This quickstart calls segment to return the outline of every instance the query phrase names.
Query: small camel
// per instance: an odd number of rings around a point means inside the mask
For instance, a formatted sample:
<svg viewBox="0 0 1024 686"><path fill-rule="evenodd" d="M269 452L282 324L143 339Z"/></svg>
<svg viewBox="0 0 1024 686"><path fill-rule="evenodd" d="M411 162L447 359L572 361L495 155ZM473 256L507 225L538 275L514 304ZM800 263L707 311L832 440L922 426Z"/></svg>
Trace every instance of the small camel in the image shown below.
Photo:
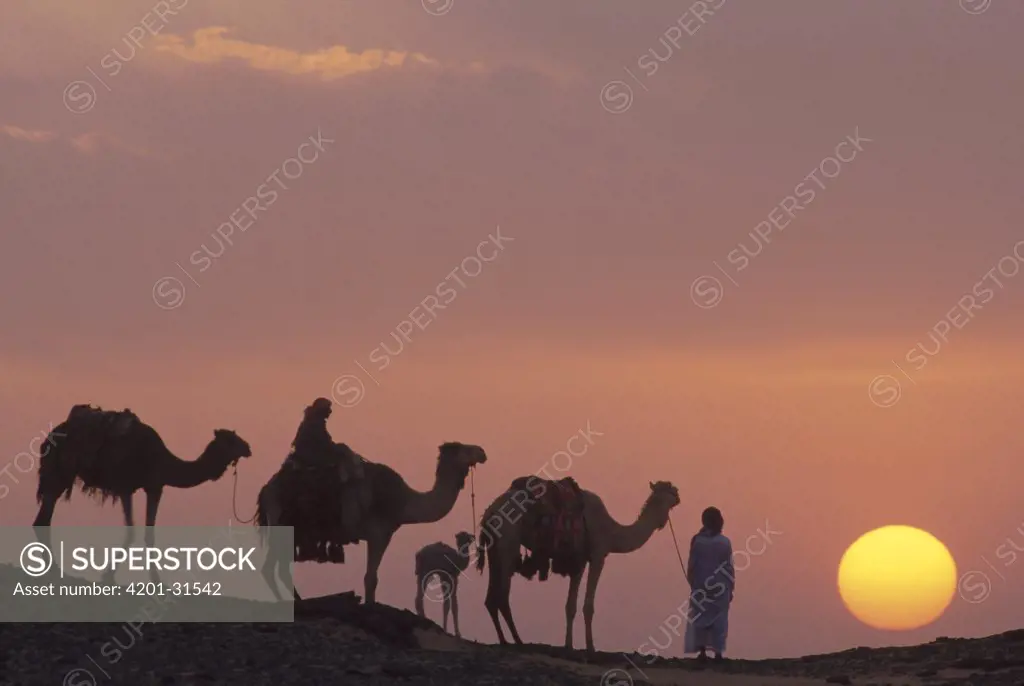
<svg viewBox="0 0 1024 686"><path fill-rule="evenodd" d="M587 560L570 578L565 614L566 620L565 648L573 649L573 627L579 590L584 570L590 565L583 608L587 651L594 652L592 627L597 587L607 556L613 553L630 553L642 547L656 531L664 527L668 521L670 510L680 503L678 489L669 482L650 482L651 492L634 523L627 525L620 524L611 517L600 497L589 491L582 491L583 511L588 543ZM522 643L514 624L509 603L512 577L521 567L520 546L532 551L536 546L536 518L527 506L524 514L515 518L504 516L506 508L514 514L524 512L524 502L532 502L522 489L510 488L493 502L482 517L477 568L482 572L486 562L489 567L489 580L485 603L501 644L507 644L499 620L499 611L504 618L516 644ZM501 521L493 530L486 530L485 523Z"/></svg>
<svg viewBox="0 0 1024 686"><path fill-rule="evenodd" d="M164 487L191 488L220 478L231 464L252 455L250 446L233 431L222 429L214 430L214 438L195 461L184 461L170 452L157 432L128 410L120 412L106 411L85 405L74 406L67 419L51 431L48 445L39 462L37 500L41 504L33 527L49 527L57 501L62 497L69 500L77 481L85 494L100 495L101 501L120 500L127 529L125 547L131 544L133 523L132 496L140 488L146 495L146 544L153 545L153 529ZM40 534L48 538L48 529Z"/></svg>
<svg viewBox="0 0 1024 686"><path fill-rule="evenodd" d="M451 512L471 467L487 462L486 452L480 446L450 442L440 445L433 489L426 492L414 491L398 473L386 465L366 460L363 467L369 493L367 510L362 516L352 537L367 542L367 565L364 582L366 604L374 604L380 563L395 532L403 525L437 522ZM279 470L260 491L257 500L257 523L258 527L293 526L297 529L303 526L303 522L281 522L284 509L282 501L302 494L283 494ZM263 567L263 575L276 598L281 599L275 578L280 578L286 588L292 588L295 599L299 598L292 582L289 564L292 557L286 549L281 549L280 538L269 536L270 549Z"/></svg>
<svg viewBox="0 0 1024 686"><path fill-rule="evenodd" d="M456 549L440 541L423 547L415 554L415 572L417 583L415 605L418 616L425 618L424 597L428 585L435 577L440 585L443 609L443 630L447 632L448 614L452 613L455 637L460 637L457 594L459 577L469 566L472 545L474 538L473 534L464 531L456 534Z"/></svg>

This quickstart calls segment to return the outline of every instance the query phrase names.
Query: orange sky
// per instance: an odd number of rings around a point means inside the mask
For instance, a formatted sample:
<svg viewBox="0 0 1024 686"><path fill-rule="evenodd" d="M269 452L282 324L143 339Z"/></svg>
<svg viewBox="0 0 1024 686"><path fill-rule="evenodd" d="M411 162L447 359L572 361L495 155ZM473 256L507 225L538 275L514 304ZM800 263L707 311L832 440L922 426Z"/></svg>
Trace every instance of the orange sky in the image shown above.
<svg viewBox="0 0 1024 686"><path fill-rule="evenodd" d="M672 480L683 497L673 521L684 545L707 504L721 507L736 548L765 523L783 533L739 575L729 649L736 656L791 655L1013 629L1024 597L1024 562L988 569L1008 537L1024 548L1019 434L1023 274L1007 277L918 370L905 357L946 316L1024 236L1020 143L1022 7L1001 2L974 16L952 2L918 7L885 3L728 0L692 35L669 30L686 9L661 0L627 10L614 3L480 5L457 1L440 17L418 6L316 2L302 9L276 0L244 11L228 0L168 2L161 20L151 4L120 0L86 10L50 1L0 8L0 377L0 468L78 401L133 408L180 456L193 458L220 427L236 429L254 448L239 478L242 516L250 515L257 490L282 461L304 406L345 374L375 373L360 404L335 413L330 430L367 457L391 464L419 489L430 486L437 446L448 439L480 443L492 458L476 475L478 513L513 477L539 470L587 422L603 434L570 471L624 522L636 516L651 480ZM895 523L924 527L949 545L961 570L989 570L993 597L976 605L959 599L935 625L903 635L861 627L844 609L833 586L844 547L870 528ZM640 551L608 562L594 620L598 648L631 650L647 640L684 598L684 584L667 528ZM471 526L468 493L443 522L400 530L381 566L381 601L412 607L414 550ZM742 245L756 249L751 233L855 130L871 141L739 271L728 255ZM370 360L396 327L498 228L513 240L477 275L447 282L455 294L380 372ZM319 131L329 141L204 271L191 259L280 167ZM517 582L512 602L524 640L560 643L565 581ZM223 524L231 512L231 480L226 479L162 500L162 524ZM296 584L307 593L361 588L362 550L344 566L301 566ZM494 633L482 605L486 581L474 573L461 587L463 635L491 642ZM0 501L0 524L28 524L34 515L34 479L14 484ZM117 523L121 514L79 498L57 508L55 523ZM725 295L709 310L691 302L691 284L704 274L719 278ZM902 380L899 402L879 408L868 395L871 380L885 373ZM630 108L615 114L602 107L602 89L618 79L633 88ZM168 276L185 292L179 307L164 310L154 302L154 283ZM650 48L663 57L649 76Z"/></svg>

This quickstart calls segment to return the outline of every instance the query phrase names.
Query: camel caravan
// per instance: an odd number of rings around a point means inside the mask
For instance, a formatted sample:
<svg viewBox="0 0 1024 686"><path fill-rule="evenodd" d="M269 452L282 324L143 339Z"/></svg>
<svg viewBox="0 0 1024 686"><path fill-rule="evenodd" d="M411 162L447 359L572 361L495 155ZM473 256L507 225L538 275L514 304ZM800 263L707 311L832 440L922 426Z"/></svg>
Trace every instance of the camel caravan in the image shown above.
<svg viewBox="0 0 1024 686"><path fill-rule="evenodd" d="M258 494L254 519L268 552L262 573L274 596L281 601L278 579L300 599L292 581L291 562L345 563L344 546L367 542L364 602L375 603L379 566L396 531L403 525L440 521L451 512L471 470L488 461L483 447L451 441L439 446L434 483L430 491L416 491L388 465L370 461L345 444L334 442L326 426L333 408L329 399L317 398L305 411L288 456ZM669 521L669 511L680 503L678 490L669 482L650 483L650 493L633 523L623 525L614 520L598 495L580 488L571 477L555 481L527 475L516 479L484 510L478 535L459 531L455 548L439 541L423 547L415 556L416 612L424 618L424 595L429 583L438 582L443 595L443 629L452 613L455 635L459 636L457 591L459 578L466 570L475 551L477 570L489 569L485 605L501 644L507 643L499 620L502 616L515 643L522 643L512 616L509 599L513 575L546 580L551 573L569 578L564 646L571 649L578 594L584 572L589 568L583 606L587 651L594 651L592 627L596 590L608 555L636 551ZM129 410L113 411L77 404L49 437L52 447L39 461L36 527L49 527L59 498L69 499L76 485L86 494L121 503L129 544L133 525L132 497L140 489L146 494L146 543L150 544L164 487L192 488L217 479L252 453L250 445L231 430L217 428L205 450L191 462L173 455L155 430ZM293 551L268 527L294 527Z"/></svg>

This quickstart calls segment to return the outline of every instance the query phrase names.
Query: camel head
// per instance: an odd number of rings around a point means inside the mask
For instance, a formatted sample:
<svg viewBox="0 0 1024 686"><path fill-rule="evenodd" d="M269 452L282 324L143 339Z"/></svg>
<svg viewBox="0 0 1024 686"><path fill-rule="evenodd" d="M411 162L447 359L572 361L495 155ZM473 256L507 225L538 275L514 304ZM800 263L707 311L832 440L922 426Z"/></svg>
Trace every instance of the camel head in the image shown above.
<svg viewBox="0 0 1024 686"><path fill-rule="evenodd" d="M456 548L461 556L465 557L469 557L471 553L471 547L475 540L475 537L469 532L462 531L456 534L455 539L457 544Z"/></svg>
<svg viewBox="0 0 1024 686"><path fill-rule="evenodd" d="M232 430L218 429L214 431L214 438L209 447L210 455L216 455L227 464L233 464L242 458L246 458L252 455L250 445Z"/></svg>
<svg viewBox="0 0 1024 686"><path fill-rule="evenodd" d="M453 465L468 471L469 468L486 462L487 458L484 449L479 446L454 442L448 442L439 446L439 462Z"/></svg>
<svg viewBox="0 0 1024 686"><path fill-rule="evenodd" d="M659 481L650 483L651 493L644 506L644 511L649 512L656 518L658 530L662 528L667 524L670 510L681 503L677 487L666 481Z"/></svg>

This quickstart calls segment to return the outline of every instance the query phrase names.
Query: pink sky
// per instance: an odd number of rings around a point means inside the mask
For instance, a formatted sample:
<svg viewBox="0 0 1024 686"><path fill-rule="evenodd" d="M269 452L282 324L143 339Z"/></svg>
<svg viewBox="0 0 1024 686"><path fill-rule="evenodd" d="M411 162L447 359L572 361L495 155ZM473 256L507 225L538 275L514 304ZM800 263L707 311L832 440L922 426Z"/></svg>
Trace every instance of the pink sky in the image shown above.
<svg viewBox="0 0 1024 686"><path fill-rule="evenodd" d="M684 546L707 504L721 507L736 548L766 522L781 535L741 573L731 622L730 653L760 658L993 633L1017 627L1024 594L1024 561L1004 566L995 551L1009 539L1024 548L1019 422L1024 274L1005 278L969 320L948 314L1024 237L1021 46L1024 6L924 3L708 0L703 25L678 2L475 3L458 1L436 16L417 3L262 2L253 9L225 0L118 1L80 8L49 0L0 8L0 248L3 332L0 336L0 467L77 402L132 408L182 457L195 457L219 427L236 429L254 448L238 479L243 517L252 513L256 492L285 456L303 407L342 375L375 372L360 404L334 413L331 432L369 458L391 464L416 488L430 487L438 444L451 439L482 444L491 458L476 474L478 513L515 476L535 472L586 423L603 434L569 471L623 522L635 517L652 480L671 480L683 495L673 521ZM947 543L961 570L986 569L994 582L989 601L971 604L958 598L935 625L902 635L869 630L847 614L834 587L841 552L859 535L885 523L919 525ZM633 650L649 638L686 595L667 528L638 552L608 561L599 592L594 630L599 649ZM379 600L412 608L414 550L472 526L468 491L441 523L400 529L382 565ZM381 372L370 355L498 227L511 241L454 295ZM729 252L756 246L750 233L855 131L869 140L740 272ZM516 582L511 600L525 641L560 643L566 581ZM231 480L169 493L160 507L162 524L224 524L231 513ZM190 258L263 185L279 194L204 272ZM305 593L360 590L365 557L360 547L345 566L300 566L296 583ZM482 603L486 582L473 572L460 589L464 636L495 640ZM28 525L34 516L35 479L16 473L0 505L0 524ZM121 513L78 497L58 507L54 523L117 524ZM947 315L956 319L938 353L916 370L904 358ZM871 402L867 386L882 373L902 379L899 401L885 409ZM690 285L704 274L720 279L725 297L713 308L695 306ZM165 277L179 278L185 299L169 310L154 302L154 284ZM297 154L315 158L282 188L267 179ZM613 114L623 92L620 79L633 90L629 108ZM298 150L319 132L331 142ZM650 76L651 48L663 58Z"/></svg>

